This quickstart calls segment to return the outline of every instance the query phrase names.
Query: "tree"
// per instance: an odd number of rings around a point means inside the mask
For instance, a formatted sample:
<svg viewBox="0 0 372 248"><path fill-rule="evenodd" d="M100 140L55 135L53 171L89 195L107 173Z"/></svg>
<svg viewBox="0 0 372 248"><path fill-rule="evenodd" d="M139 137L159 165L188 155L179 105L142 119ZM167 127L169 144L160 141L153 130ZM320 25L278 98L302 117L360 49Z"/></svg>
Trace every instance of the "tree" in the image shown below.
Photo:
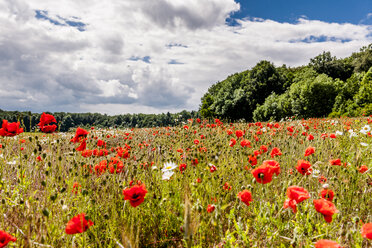
<svg viewBox="0 0 372 248"><path fill-rule="evenodd" d="M67 132L69 129L74 127L75 125L73 120L70 114L68 114L64 116L61 123L60 127L60 131L65 132Z"/></svg>
<svg viewBox="0 0 372 248"><path fill-rule="evenodd" d="M367 72L372 65L372 43L367 46L365 46L361 48L359 53L356 53L352 54L351 58L353 59L353 62L352 62L355 68L355 72Z"/></svg>
<svg viewBox="0 0 372 248"><path fill-rule="evenodd" d="M340 85L338 92L338 94L335 99L335 104L334 102L333 110L334 114L339 116L343 114L348 114L346 115L352 116L357 113L353 112L357 106L354 100L354 98L359 91L360 85L361 82L365 73L355 73L348 79L347 79L345 83ZM352 104L355 104L355 106L351 107Z"/></svg>
<svg viewBox="0 0 372 248"><path fill-rule="evenodd" d="M281 95L275 94L277 93L272 93L270 96L266 98L265 102L261 105L258 106L253 113L253 120L257 122L258 121L263 121L274 120L278 121L285 117L293 115L292 110L292 106L290 97L288 92L286 92Z"/></svg>
<svg viewBox="0 0 372 248"><path fill-rule="evenodd" d="M292 103L292 109L293 113L305 118L314 117L320 117L328 115L332 110L337 94L337 86L338 82L336 82L331 78L324 74L318 75L313 69L305 68L301 73L296 79L296 83L292 84L289 90L289 95L291 99Z"/></svg>
<svg viewBox="0 0 372 248"><path fill-rule="evenodd" d="M336 59L336 57L332 57L330 52L323 52L323 53L311 59L310 60L309 66L313 68L317 73L321 74L323 73L333 78L334 79L338 78L344 81L349 78L352 74L354 69L354 67L352 64L352 60L348 59Z"/></svg>
<svg viewBox="0 0 372 248"><path fill-rule="evenodd" d="M363 107L367 105L372 103L372 67L370 67L368 71L363 78L360 85L359 91L355 98L356 102L359 106Z"/></svg>

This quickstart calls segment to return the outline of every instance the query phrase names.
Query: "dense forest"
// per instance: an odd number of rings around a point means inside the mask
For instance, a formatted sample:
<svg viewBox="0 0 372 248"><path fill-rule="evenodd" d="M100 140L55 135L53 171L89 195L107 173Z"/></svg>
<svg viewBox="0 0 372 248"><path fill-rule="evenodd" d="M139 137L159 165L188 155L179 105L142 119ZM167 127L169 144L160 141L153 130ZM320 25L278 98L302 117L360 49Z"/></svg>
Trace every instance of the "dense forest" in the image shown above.
<svg viewBox="0 0 372 248"><path fill-rule="evenodd" d="M174 126L186 123L188 119L197 118L199 117L199 113L195 110L190 112L185 110L178 113L146 114L127 114L111 116L105 114L93 113L71 113L57 112L53 113L47 112L49 114L53 114L57 122L59 131L65 132L72 128L80 126L81 127L87 127L94 126L100 128L106 128L110 127L117 128L149 127L166 126ZM33 131L37 130L37 125L40 119L41 113L37 113L13 111L4 111L0 109L0 120L5 119L11 122L21 121L20 122L25 131Z"/></svg>
<svg viewBox="0 0 372 248"><path fill-rule="evenodd" d="M211 86L202 98L199 112L204 118L213 117L234 121L238 120L257 121L280 120L287 117L294 116L301 118L335 116L358 116L363 114L372 115L372 43L368 46L361 48L359 52L353 53L350 57L337 59L328 52L324 52L311 59L308 65L294 68L290 68L285 65L276 68L270 61L261 61L251 69L231 75L224 80Z"/></svg>

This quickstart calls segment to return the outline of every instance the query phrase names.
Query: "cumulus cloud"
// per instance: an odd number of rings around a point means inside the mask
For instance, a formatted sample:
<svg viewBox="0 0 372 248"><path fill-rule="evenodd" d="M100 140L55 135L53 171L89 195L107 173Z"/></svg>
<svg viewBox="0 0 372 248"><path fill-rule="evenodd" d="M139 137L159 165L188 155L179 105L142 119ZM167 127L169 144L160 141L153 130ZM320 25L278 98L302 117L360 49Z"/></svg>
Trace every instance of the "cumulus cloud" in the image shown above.
<svg viewBox="0 0 372 248"><path fill-rule="evenodd" d="M197 110L201 97L212 84L236 72L248 69L261 60L266 59L280 65L284 63L290 66L296 66L308 63L309 59L324 51L331 51L336 57L345 57L372 41L370 25L363 25L331 23L301 18L295 23L284 23L256 18L236 19L237 26L226 25L226 19L234 12L239 10L239 4L231 0L180 0L132 1L64 0L60 1L18 0L4 0L0 4L0 107L7 110L58 111L81 112L87 111L112 114L141 112L148 113L172 112L184 109Z"/></svg>

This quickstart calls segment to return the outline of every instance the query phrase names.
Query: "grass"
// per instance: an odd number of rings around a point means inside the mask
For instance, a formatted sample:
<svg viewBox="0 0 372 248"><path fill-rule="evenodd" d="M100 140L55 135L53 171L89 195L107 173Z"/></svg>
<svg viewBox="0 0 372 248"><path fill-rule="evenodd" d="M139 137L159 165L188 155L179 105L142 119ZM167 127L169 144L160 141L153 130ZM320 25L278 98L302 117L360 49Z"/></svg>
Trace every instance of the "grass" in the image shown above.
<svg viewBox="0 0 372 248"><path fill-rule="evenodd" d="M40 133L23 133L15 137L0 137L0 182L1 212L0 228L17 237L17 242L9 243L9 247L313 247L318 239L329 239L337 242L344 247L371 247L371 241L361 236L361 224L371 222L372 152L371 135L359 132L371 120L366 118L321 119L297 120L278 123L279 127L267 127L267 122L260 126L244 123L187 123L187 127L135 129L131 130L90 130L87 142L87 149L95 149L99 138L107 143L108 156L84 157L74 149L79 145L69 142L75 133L44 134ZM313 200L320 198L319 193L325 185L319 182L319 175L325 176L329 188L335 192L334 204L339 211L330 223L325 222L323 216L314 209ZM122 173L111 174L108 170L99 175L94 171L94 166L117 155L115 148L131 146L129 158L120 158L125 167ZM264 161L273 159L279 162L281 171L269 184L258 184L250 171ZM139 179L145 185L148 192L143 203L135 208L123 199L123 190L133 181L135 185ZM287 188L293 185L301 186L310 193L310 198L297 205L298 211L294 214L291 209L283 209ZM73 235L65 234L66 224L72 217L84 212L94 223L86 232ZM176 168L170 180L162 180L162 167L167 162L188 164L182 173ZM313 175L304 176L296 171L297 162L300 158L312 163ZM250 166L248 156L259 150L261 145L266 145L269 151L258 156L258 165ZM253 200L248 207L236 195L244 189L251 190ZM251 147L240 147L240 140L235 135L235 130L245 130L244 138L251 142ZM277 146L283 155L270 158L270 150ZM321 138L322 133L330 133L343 132L335 138ZM308 146L315 147L315 153L305 158L304 153ZM341 158L342 166L330 166L329 160ZM360 165L365 165L370 169L363 174L359 172ZM215 205L215 209L211 214L206 211L208 204ZM307 140L303 132L314 135L314 140ZM228 146L232 137L238 141L234 147ZM351 138L348 129L353 129L358 136ZM73 186L76 181L79 185L77 193L73 193ZM218 169L211 174L210 169L211 163ZM292 126L294 131L291 135L287 128ZM232 189L224 188L225 182L230 185ZM193 165L193 159L198 159L199 164ZM228 135L228 128L234 133ZM194 143L195 138L199 140L199 144ZM36 161L39 155L43 161Z"/></svg>

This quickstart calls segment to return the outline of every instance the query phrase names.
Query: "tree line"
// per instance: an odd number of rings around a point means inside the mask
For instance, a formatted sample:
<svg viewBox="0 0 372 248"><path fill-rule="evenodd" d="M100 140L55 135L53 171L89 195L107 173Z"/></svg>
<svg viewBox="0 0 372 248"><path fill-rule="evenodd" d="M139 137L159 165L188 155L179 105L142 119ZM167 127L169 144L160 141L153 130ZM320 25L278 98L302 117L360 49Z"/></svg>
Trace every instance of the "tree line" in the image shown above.
<svg viewBox="0 0 372 248"><path fill-rule="evenodd" d="M262 61L256 64L252 69L230 75L224 80L213 84L202 97L199 112L203 118L216 117L233 121L239 120L254 121L280 120L287 117L296 116L303 118L317 117L356 116L364 114L372 115L372 42L369 46L363 47L357 52L346 58L336 58L329 52L324 52L311 59L308 65L292 68L283 65L278 68L268 61Z"/></svg>

